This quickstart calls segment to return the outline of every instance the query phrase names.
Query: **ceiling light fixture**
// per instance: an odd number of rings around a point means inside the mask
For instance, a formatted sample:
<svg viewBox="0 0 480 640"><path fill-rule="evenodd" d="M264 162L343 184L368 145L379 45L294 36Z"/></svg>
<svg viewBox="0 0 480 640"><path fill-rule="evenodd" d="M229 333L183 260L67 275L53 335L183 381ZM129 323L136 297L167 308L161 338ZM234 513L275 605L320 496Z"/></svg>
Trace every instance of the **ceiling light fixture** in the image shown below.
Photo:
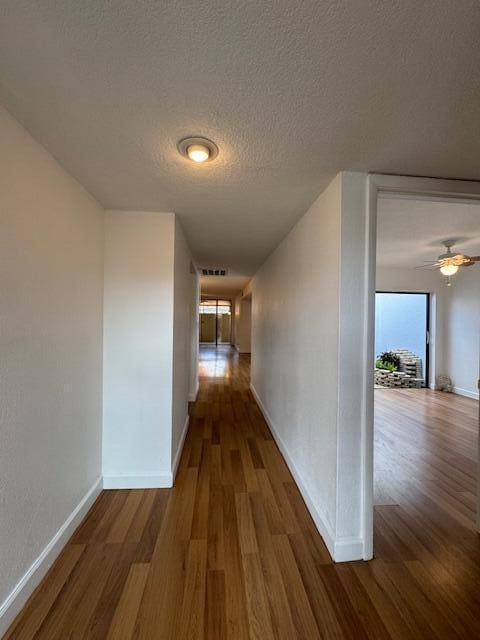
<svg viewBox="0 0 480 640"><path fill-rule="evenodd" d="M447 263L447 264L442 265L440 268L441 273L447 277L456 274L459 269L460 268L456 265Z"/></svg>
<svg viewBox="0 0 480 640"><path fill-rule="evenodd" d="M209 162L216 158L219 152L217 145L209 139L198 137L189 137L181 140L177 146L178 150L183 156L196 163L200 163Z"/></svg>
<svg viewBox="0 0 480 640"><path fill-rule="evenodd" d="M194 161L199 163L207 161L210 155L209 149L202 145L190 145L187 149L187 154L190 159Z"/></svg>

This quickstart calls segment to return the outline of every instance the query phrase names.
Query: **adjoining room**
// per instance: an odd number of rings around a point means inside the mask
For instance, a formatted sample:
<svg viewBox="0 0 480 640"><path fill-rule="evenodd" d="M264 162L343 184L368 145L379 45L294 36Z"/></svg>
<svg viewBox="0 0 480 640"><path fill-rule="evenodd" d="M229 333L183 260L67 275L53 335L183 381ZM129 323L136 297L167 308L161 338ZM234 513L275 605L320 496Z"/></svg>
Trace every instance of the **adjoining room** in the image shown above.
<svg viewBox="0 0 480 640"><path fill-rule="evenodd" d="M471 201L448 199L442 201L395 196L383 196L378 199L377 242L375 368L375 429L374 554L387 559L405 560L412 551L411 544L429 545L433 536L447 545L458 536L472 537L476 530L477 508L476 489L477 483L478 393L480 334L480 204Z"/></svg>

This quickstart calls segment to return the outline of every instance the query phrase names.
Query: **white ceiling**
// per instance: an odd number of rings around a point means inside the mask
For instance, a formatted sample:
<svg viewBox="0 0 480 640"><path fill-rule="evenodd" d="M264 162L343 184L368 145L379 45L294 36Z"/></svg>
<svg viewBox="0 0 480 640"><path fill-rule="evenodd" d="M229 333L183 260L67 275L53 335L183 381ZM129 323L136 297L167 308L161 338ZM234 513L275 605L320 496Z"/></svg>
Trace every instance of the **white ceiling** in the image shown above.
<svg viewBox="0 0 480 640"><path fill-rule="evenodd" d="M155 0L102 2L95 0L4 0L0 5L0 100L105 207L125 209L172 210L179 214L198 263L227 266L233 274L250 276L337 172L344 169L471 179L480 179L479 71L480 2L469 0L433 0L393 2L318 0L291 1L181 0L170 2ZM216 162L196 167L176 152L176 142L188 134L210 136L221 148Z"/></svg>
<svg viewBox="0 0 480 640"><path fill-rule="evenodd" d="M248 282L250 278L239 276L212 276L214 277L201 276L200 280L201 288L201 292L204 294L219 296L217 295L233 296L244 288Z"/></svg>
<svg viewBox="0 0 480 640"><path fill-rule="evenodd" d="M398 268L407 268L421 266L426 262L433 262L445 249L442 244L442 240L457 239L453 250L469 255L480 255L480 204L454 201L437 201L419 200L397 197L399 198L380 198L378 206L377 237L377 265L381 267Z"/></svg>

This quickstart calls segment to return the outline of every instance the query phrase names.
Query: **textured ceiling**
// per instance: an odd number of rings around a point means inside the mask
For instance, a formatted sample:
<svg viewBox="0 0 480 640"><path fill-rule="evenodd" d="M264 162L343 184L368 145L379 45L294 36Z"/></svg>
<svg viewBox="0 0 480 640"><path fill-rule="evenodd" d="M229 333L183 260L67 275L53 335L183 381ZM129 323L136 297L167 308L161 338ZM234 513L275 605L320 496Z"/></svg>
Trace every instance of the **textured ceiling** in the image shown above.
<svg viewBox="0 0 480 640"><path fill-rule="evenodd" d="M3 0L0 5L0 101L105 207L175 211L179 214L197 261L229 267L234 274L251 275L288 230L338 171L344 169L474 179L480 179L479 67L480 3L476 0L406 0L402 2L289 0L271 2L226 0L164 2L160 0ZM221 148L217 162L196 167L178 155L175 144L181 137L198 134L212 138Z"/></svg>
<svg viewBox="0 0 480 640"><path fill-rule="evenodd" d="M379 198L377 233L377 264L382 267L405 268L421 266L425 262L435 261L438 255L445 252L442 241L452 239L458 240L452 250L470 255L480 255L480 204L451 201L444 202L398 198Z"/></svg>

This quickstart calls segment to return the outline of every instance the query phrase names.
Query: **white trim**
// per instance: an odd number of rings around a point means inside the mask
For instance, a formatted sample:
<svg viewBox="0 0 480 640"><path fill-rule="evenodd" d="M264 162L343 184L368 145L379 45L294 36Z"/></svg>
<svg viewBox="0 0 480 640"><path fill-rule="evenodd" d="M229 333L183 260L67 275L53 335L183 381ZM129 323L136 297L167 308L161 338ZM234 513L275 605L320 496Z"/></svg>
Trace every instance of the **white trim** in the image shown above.
<svg viewBox="0 0 480 640"><path fill-rule="evenodd" d="M84 496L26 572L5 600L0 606L0 638L4 635L16 617L23 608L34 591L46 574L88 512L102 490L102 480L100 476Z"/></svg>
<svg viewBox="0 0 480 640"><path fill-rule="evenodd" d="M172 465L172 472L164 475L135 475L103 476L103 486L104 490L127 489L172 488L180 460L189 425L189 415L187 414L177 450Z"/></svg>
<svg viewBox="0 0 480 640"><path fill-rule="evenodd" d="M189 402L195 402L197 398L199 389L199 381L197 377L196 381L195 390L189 393L189 399L188 397Z"/></svg>
<svg viewBox="0 0 480 640"><path fill-rule="evenodd" d="M362 383L362 390L363 400L361 408L361 490L361 531L363 539L363 547L362 556L365 561L373 558L373 516L374 494L374 435L373 431L374 411L374 377L373 373L374 363L375 321L376 263L376 245L377 239L376 220L377 194L369 176L366 191L365 247L366 253L364 264L364 306L363 333L364 347L362 356L363 362L364 379ZM370 295L372 289L374 293Z"/></svg>
<svg viewBox="0 0 480 640"><path fill-rule="evenodd" d="M172 466L172 473L173 483L175 479L180 461L184 445L185 440L188 430L189 424L189 420L190 416L187 414L183 430L180 439L176 454L175 455Z"/></svg>
<svg viewBox="0 0 480 640"><path fill-rule="evenodd" d="M325 515L321 514L310 497L304 482L289 453L269 414L259 396L252 383L250 383L250 389L276 442L277 445L281 452L290 471L296 482L309 511L319 532L323 539L333 559L335 552L335 535L327 521Z"/></svg>
<svg viewBox="0 0 480 640"><path fill-rule="evenodd" d="M364 539L351 537L349 538L343 538L335 541L333 560L338 563L343 562L347 562L364 559Z"/></svg>
<svg viewBox="0 0 480 640"><path fill-rule="evenodd" d="M307 507L318 530L325 543L330 554L335 562L341 562L361 559L363 556L363 541L359 538L352 538L336 540L335 535L325 516L314 503L310 496L302 477L289 454L288 450L253 385L254 384L250 384L250 389L266 421L273 436L298 487Z"/></svg>
<svg viewBox="0 0 480 640"><path fill-rule="evenodd" d="M162 488L171 488L173 485L173 480L172 473L162 475L138 475L104 476L103 481L103 487L105 490L120 489L139 489Z"/></svg>
<svg viewBox="0 0 480 640"><path fill-rule="evenodd" d="M479 394L478 392L474 392L455 386L453 388L453 392L458 395L459 395L476 400L479 400Z"/></svg>
<svg viewBox="0 0 480 640"><path fill-rule="evenodd" d="M454 198L458 198L476 203L480 198L480 182L421 177L401 176L382 174L370 174L371 181L378 195L382 197L388 194L388 197L395 196L405 196L430 200L434 199L447 202Z"/></svg>
<svg viewBox="0 0 480 640"><path fill-rule="evenodd" d="M241 348L236 344L234 344L232 345L239 354L251 354L251 349L249 350L241 350Z"/></svg>

